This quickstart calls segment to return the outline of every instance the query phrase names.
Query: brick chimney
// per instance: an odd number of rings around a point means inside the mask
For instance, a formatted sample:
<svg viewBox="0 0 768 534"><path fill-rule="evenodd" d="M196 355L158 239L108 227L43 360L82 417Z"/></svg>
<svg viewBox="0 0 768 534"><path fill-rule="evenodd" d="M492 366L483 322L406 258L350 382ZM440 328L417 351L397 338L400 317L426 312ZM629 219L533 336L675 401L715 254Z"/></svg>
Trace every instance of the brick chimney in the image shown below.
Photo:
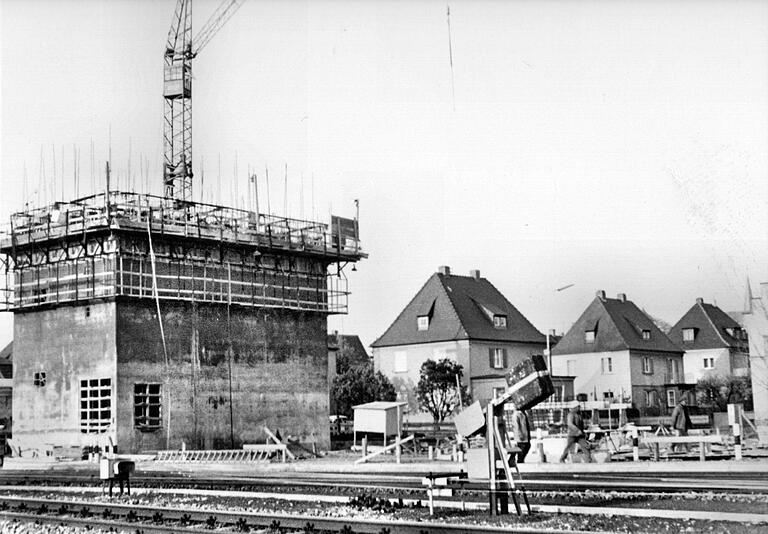
<svg viewBox="0 0 768 534"><path fill-rule="evenodd" d="M622 302L626 302L627 300L626 294L624 293L619 293L617 296L618 300L619 300Z"/></svg>
<svg viewBox="0 0 768 534"><path fill-rule="evenodd" d="M450 267L448 266L439 266L438 269L438 273L441 274L445 275L449 275L451 274Z"/></svg>
<svg viewBox="0 0 768 534"><path fill-rule="evenodd" d="M599 290L596 292L596 296L602 300L603 300L606 298L606 294L604 290Z"/></svg>
<svg viewBox="0 0 768 534"><path fill-rule="evenodd" d="M704 303L704 299L700 297L695 299L697 304L702 304Z"/></svg>
<svg viewBox="0 0 768 534"><path fill-rule="evenodd" d="M481 278L480 270L470 270L469 274L473 279L478 280Z"/></svg>

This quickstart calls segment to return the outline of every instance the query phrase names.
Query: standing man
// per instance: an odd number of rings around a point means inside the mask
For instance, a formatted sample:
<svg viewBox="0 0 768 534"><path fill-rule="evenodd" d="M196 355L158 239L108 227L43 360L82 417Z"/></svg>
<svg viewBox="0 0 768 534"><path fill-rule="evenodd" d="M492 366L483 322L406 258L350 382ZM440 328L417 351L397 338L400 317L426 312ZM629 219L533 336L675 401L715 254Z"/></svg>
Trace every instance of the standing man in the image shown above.
<svg viewBox="0 0 768 534"><path fill-rule="evenodd" d="M686 398L682 395L673 411L671 418L671 424L676 436L688 436L688 431L692 426L687 406ZM684 445L686 452L690 451L688 444ZM675 445L673 445L672 450L675 451Z"/></svg>
<svg viewBox="0 0 768 534"><path fill-rule="evenodd" d="M529 421L525 413L513 404L512 407L512 433L517 447L521 450L517 454L517 463L524 463L524 460L531 447L530 440L530 428Z"/></svg>
<svg viewBox="0 0 768 534"><path fill-rule="evenodd" d="M567 418L567 440L566 445L560 458L558 463L563 463L567 457L571 448L577 444L584 455L587 462L592 462L591 454L589 450L589 445L586 439L584 429L584 422L580 412L580 406L577 402L569 411Z"/></svg>

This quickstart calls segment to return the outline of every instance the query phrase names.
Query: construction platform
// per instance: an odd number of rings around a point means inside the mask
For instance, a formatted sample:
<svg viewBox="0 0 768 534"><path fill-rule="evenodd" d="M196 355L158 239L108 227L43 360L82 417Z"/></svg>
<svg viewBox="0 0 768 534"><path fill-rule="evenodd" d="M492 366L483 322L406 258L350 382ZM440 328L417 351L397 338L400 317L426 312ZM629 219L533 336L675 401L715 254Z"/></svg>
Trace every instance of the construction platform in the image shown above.
<svg viewBox="0 0 768 534"><path fill-rule="evenodd" d="M111 191L74 200L14 213L7 228L0 231L0 310L7 311L108 297L155 298L337 313L346 313L348 290L342 266L366 257L360 246L357 220L331 216L331 224L289 218L220 206L127 192ZM328 267L335 263L338 267L329 271Z"/></svg>

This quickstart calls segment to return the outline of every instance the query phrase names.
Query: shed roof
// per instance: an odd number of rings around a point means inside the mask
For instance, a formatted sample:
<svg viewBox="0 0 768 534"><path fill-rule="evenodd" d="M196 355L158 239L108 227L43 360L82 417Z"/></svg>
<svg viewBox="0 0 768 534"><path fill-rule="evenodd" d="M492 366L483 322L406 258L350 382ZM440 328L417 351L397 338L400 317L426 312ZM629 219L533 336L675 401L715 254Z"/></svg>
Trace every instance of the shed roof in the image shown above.
<svg viewBox="0 0 768 534"><path fill-rule="evenodd" d="M353 409L385 410L391 409L407 405L407 402L395 401L374 401L372 402L366 403L354 406L353 405Z"/></svg>

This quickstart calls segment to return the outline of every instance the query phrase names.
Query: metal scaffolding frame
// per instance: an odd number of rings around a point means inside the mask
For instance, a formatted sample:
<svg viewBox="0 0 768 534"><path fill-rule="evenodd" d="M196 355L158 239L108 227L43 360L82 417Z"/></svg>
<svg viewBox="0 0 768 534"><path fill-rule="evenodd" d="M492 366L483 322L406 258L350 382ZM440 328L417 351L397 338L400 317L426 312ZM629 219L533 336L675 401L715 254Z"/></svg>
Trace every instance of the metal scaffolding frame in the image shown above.
<svg viewBox="0 0 768 534"><path fill-rule="evenodd" d="M170 199L132 193L111 192L13 214L8 232L0 232L0 309L10 310L120 296L143 298L153 298L147 231L151 232L156 258L157 297L161 299L231 304L256 307L279 308L327 313L346 313L348 291L343 266L367 256L360 250L356 224L326 224L255 213L207 204L174 202ZM330 272L328 267L334 263L339 266Z"/></svg>

